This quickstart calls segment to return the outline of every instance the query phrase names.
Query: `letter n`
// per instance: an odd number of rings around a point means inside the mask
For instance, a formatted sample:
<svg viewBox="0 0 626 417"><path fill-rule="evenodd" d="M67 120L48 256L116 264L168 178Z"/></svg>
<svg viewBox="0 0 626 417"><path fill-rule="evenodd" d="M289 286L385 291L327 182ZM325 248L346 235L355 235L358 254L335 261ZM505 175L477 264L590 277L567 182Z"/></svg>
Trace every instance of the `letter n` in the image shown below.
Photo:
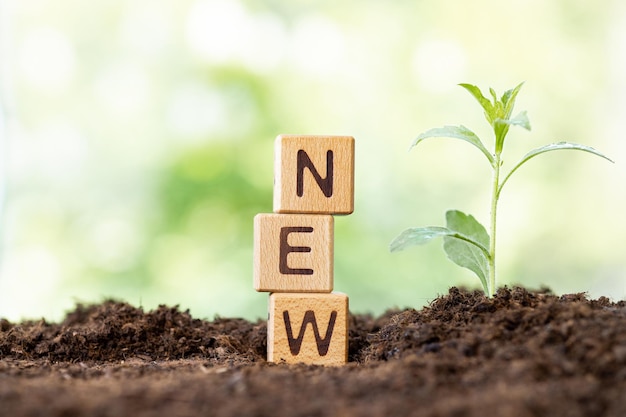
<svg viewBox="0 0 626 417"><path fill-rule="evenodd" d="M304 194L304 172L305 168L309 169L315 180L325 196L330 198L333 194L333 150L328 150L326 154L326 177L322 178L318 171L305 151L300 149L297 154L297 196L301 198Z"/></svg>

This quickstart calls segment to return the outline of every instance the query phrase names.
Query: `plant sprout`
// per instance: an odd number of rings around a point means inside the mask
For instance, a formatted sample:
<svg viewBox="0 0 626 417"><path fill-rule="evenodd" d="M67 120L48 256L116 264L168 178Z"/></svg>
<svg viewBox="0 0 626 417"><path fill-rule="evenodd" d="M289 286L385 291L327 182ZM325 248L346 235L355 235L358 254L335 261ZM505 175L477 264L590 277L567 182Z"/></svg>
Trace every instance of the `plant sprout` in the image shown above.
<svg viewBox="0 0 626 417"><path fill-rule="evenodd" d="M525 110L512 117L515 101L523 83L519 83L514 89L508 90L498 99L494 90L490 88L491 101L485 97L479 88L470 84L459 84L476 99L482 108L487 121L493 129L495 142L493 152L489 151L475 133L463 126L449 126L431 129L421 134L411 143L410 150L427 138L453 138L469 142L482 152L492 168L490 215L489 231L472 216L457 210L451 210L446 212L446 227L423 227L407 229L391 242L390 247L391 252L400 251L410 246L424 244L437 237L443 237L444 243L443 247L449 259L458 265L474 272L480 280L485 294L490 298L494 295L496 287L496 234L498 202L503 188L511 176L515 172L526 162L538 155L557 150L577 150L594 154L613 163L611 159L590 147L574 143L559 142L537 148L527 153L506 175L502 175L502 155L505 139L511 126L517 126L528 130L532 129Z"/></svg>

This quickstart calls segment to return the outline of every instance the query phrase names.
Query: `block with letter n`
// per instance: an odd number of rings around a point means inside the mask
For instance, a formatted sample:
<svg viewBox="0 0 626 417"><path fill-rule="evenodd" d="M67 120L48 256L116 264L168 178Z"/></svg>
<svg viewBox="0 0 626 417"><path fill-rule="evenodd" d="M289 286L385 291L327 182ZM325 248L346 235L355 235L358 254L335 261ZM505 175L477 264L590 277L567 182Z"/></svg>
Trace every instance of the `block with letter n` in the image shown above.
<svg viewBox="0 0 626 417"><path fill-rule="evenodd" d="M349 136L317 136L295 135L278 135L275 144L275 154L274 213L303 213L350 214L354 209L354 138Z"/></svg>
<svg viewBox="0 0 626 417"><path fill-rule="evenodd" d="M309 293L274 293L270 294L268 329L268 362L302 363L324 365L341 365L347 363L348 341L348 298L345 294L335 292L327 294Z"/></svg>

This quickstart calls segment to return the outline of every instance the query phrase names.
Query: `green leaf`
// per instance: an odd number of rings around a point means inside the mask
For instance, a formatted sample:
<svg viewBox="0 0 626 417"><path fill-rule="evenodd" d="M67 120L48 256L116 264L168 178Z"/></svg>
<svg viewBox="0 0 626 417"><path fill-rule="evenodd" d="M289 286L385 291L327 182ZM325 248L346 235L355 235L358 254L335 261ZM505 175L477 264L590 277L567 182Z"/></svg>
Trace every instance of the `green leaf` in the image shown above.
<svg viewBox="0 0 626 417"><path fill-rule="evenodd" d="M479 149L487 158L492 166L496 163L493 156L486 148L478 136L473 132L467 128L461 125L462 126L445 126L441 128L433 128L419 135L412 143L409 149L413 148L422 141L428 138L441 137L454 138L463 140L470 143Z"/></svg>
<svg viewBox="0 0 626 417"><path fill-rule="evenodd" d="M489 90L490 93L492 97L494 105L499 100L497 99L497 95L494 89L490 87Z"/></svg>
<svg viewBox="0 0 626 417"><path fill-rule="evenodd" d="M516 98L523 84L522 82L514 88L505 92L500 100L496 104L496 118L492 124L495 136L495 150L496 154L500 154L503 148L505 139L511 125L518 125L526 128L530 131L530 124L525 112L523 112L511 120L511 116L515 103Z"/></svg>
<svg viewBox="0 0 626 417"><path fill-rule="evenodd" d="M590 153L605 159L614 164L613 160L591 147L574 143L564 142L558 142L534 149L526 154L514 167L507 175L500 185L497 194L498 197L504 185L515 171L530 159L541 154L552 151L561 150L577 150Z"/></svg>
<svg viewBox="0 0 626 417"><path fill-rule="evenodd" d="M499 119L495 121L494 127L494 131L496 138L496 153L501 153L503 148L504 141L509 130L509 126L519 126L524 128L528 130L532 130L525 110L516 116L512 119Z"/></svg>
<svg viewBox="0 0 626 417"><path fill-rule="evenodd" d="M465 239L460 239L455 236L444 236L444 249L449 259L460 266L469 269L477 275L481 282L485 293L488 293L487 278L489 274L489 261L490 255L487 249L490 238L485 228L472 216L457 210L451 210L446 213L446 223L447 229L462 235Z"/></svg>
<svg viewBox="0 0 626 417"><path fill-rule="evenodd" d="M501 101L504 107L505 115L505 119L509 119L512 113L515 103L516 98L520 90L524 83L524 82L518 84L515 88L506 91L502 96Z"/></svg>
<svg viewBox="0 0 626 417"><path fill-rule="evenodd" d="M511 119L498 119L495 123L499 123L512 126L519 126L527 130L531 131L531 126L526 111L523 111Z"/></svg>
<svg viewBox="0 0 626 417"><path fill-rule="evenodd" d="M451 210L446 213L447 227L436 227L436 226L406 229L390 243L390 251L395 252L403 250L410 246L426 244L437 237L444 237L444 249L451 260L458 265L469 269L476 273L480 279L486 294L487 292L488 260L490 256L487 248L489 244L489 237L484 227L470 215L466 215L459 211Z"/></svg>
<svg viewBox="0 0 626 417"><path fill-rule="evenodd" d="M440 237L453 235L454 232L443 227L431 226L433 227L409 228L404 231L390 243L390 252L395 252L403 250L410 246L426 244L436 237Z"/></svg>
<svg viewBox="0 0 626 417"><path fill-rule="evenodd" d="M483 109L488 122L491 126L496 118L494 104L482 94L481 90L477 86L465 83L458 84L467 90L479 103ZM496 100L494 97L494 103ZM494 94L492 91L492 95Z"/></svg>
<svg viewBox="0 0 626 417"><path fill-rule="evenodd" d="M443 227L429 226L430 227L410 228L405 230L390 243L390 252L397 252L406 249L407 247L426 244L436 237L453 238L466 242L474 246L479 250L483 252L488 256L488 243L485 245L460 232Z"/></svg>

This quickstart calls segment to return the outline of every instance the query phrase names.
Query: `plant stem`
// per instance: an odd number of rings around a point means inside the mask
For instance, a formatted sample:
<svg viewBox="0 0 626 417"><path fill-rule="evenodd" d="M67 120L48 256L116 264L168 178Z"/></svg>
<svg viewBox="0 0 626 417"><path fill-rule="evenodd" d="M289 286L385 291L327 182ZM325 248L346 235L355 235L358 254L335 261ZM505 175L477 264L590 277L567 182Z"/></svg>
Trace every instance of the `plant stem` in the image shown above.
<svg viewBox="0 0 626 417"><path fill-rule="evenodd" d="M490 299L495 294L496 280L496 222L499 185L500 165L501 167L500 154L498 151L495 155L492 187L492 191L490 215L490 245L489 249L490 255L489 260L489 274L488 293L487 295Z"/></svg>

